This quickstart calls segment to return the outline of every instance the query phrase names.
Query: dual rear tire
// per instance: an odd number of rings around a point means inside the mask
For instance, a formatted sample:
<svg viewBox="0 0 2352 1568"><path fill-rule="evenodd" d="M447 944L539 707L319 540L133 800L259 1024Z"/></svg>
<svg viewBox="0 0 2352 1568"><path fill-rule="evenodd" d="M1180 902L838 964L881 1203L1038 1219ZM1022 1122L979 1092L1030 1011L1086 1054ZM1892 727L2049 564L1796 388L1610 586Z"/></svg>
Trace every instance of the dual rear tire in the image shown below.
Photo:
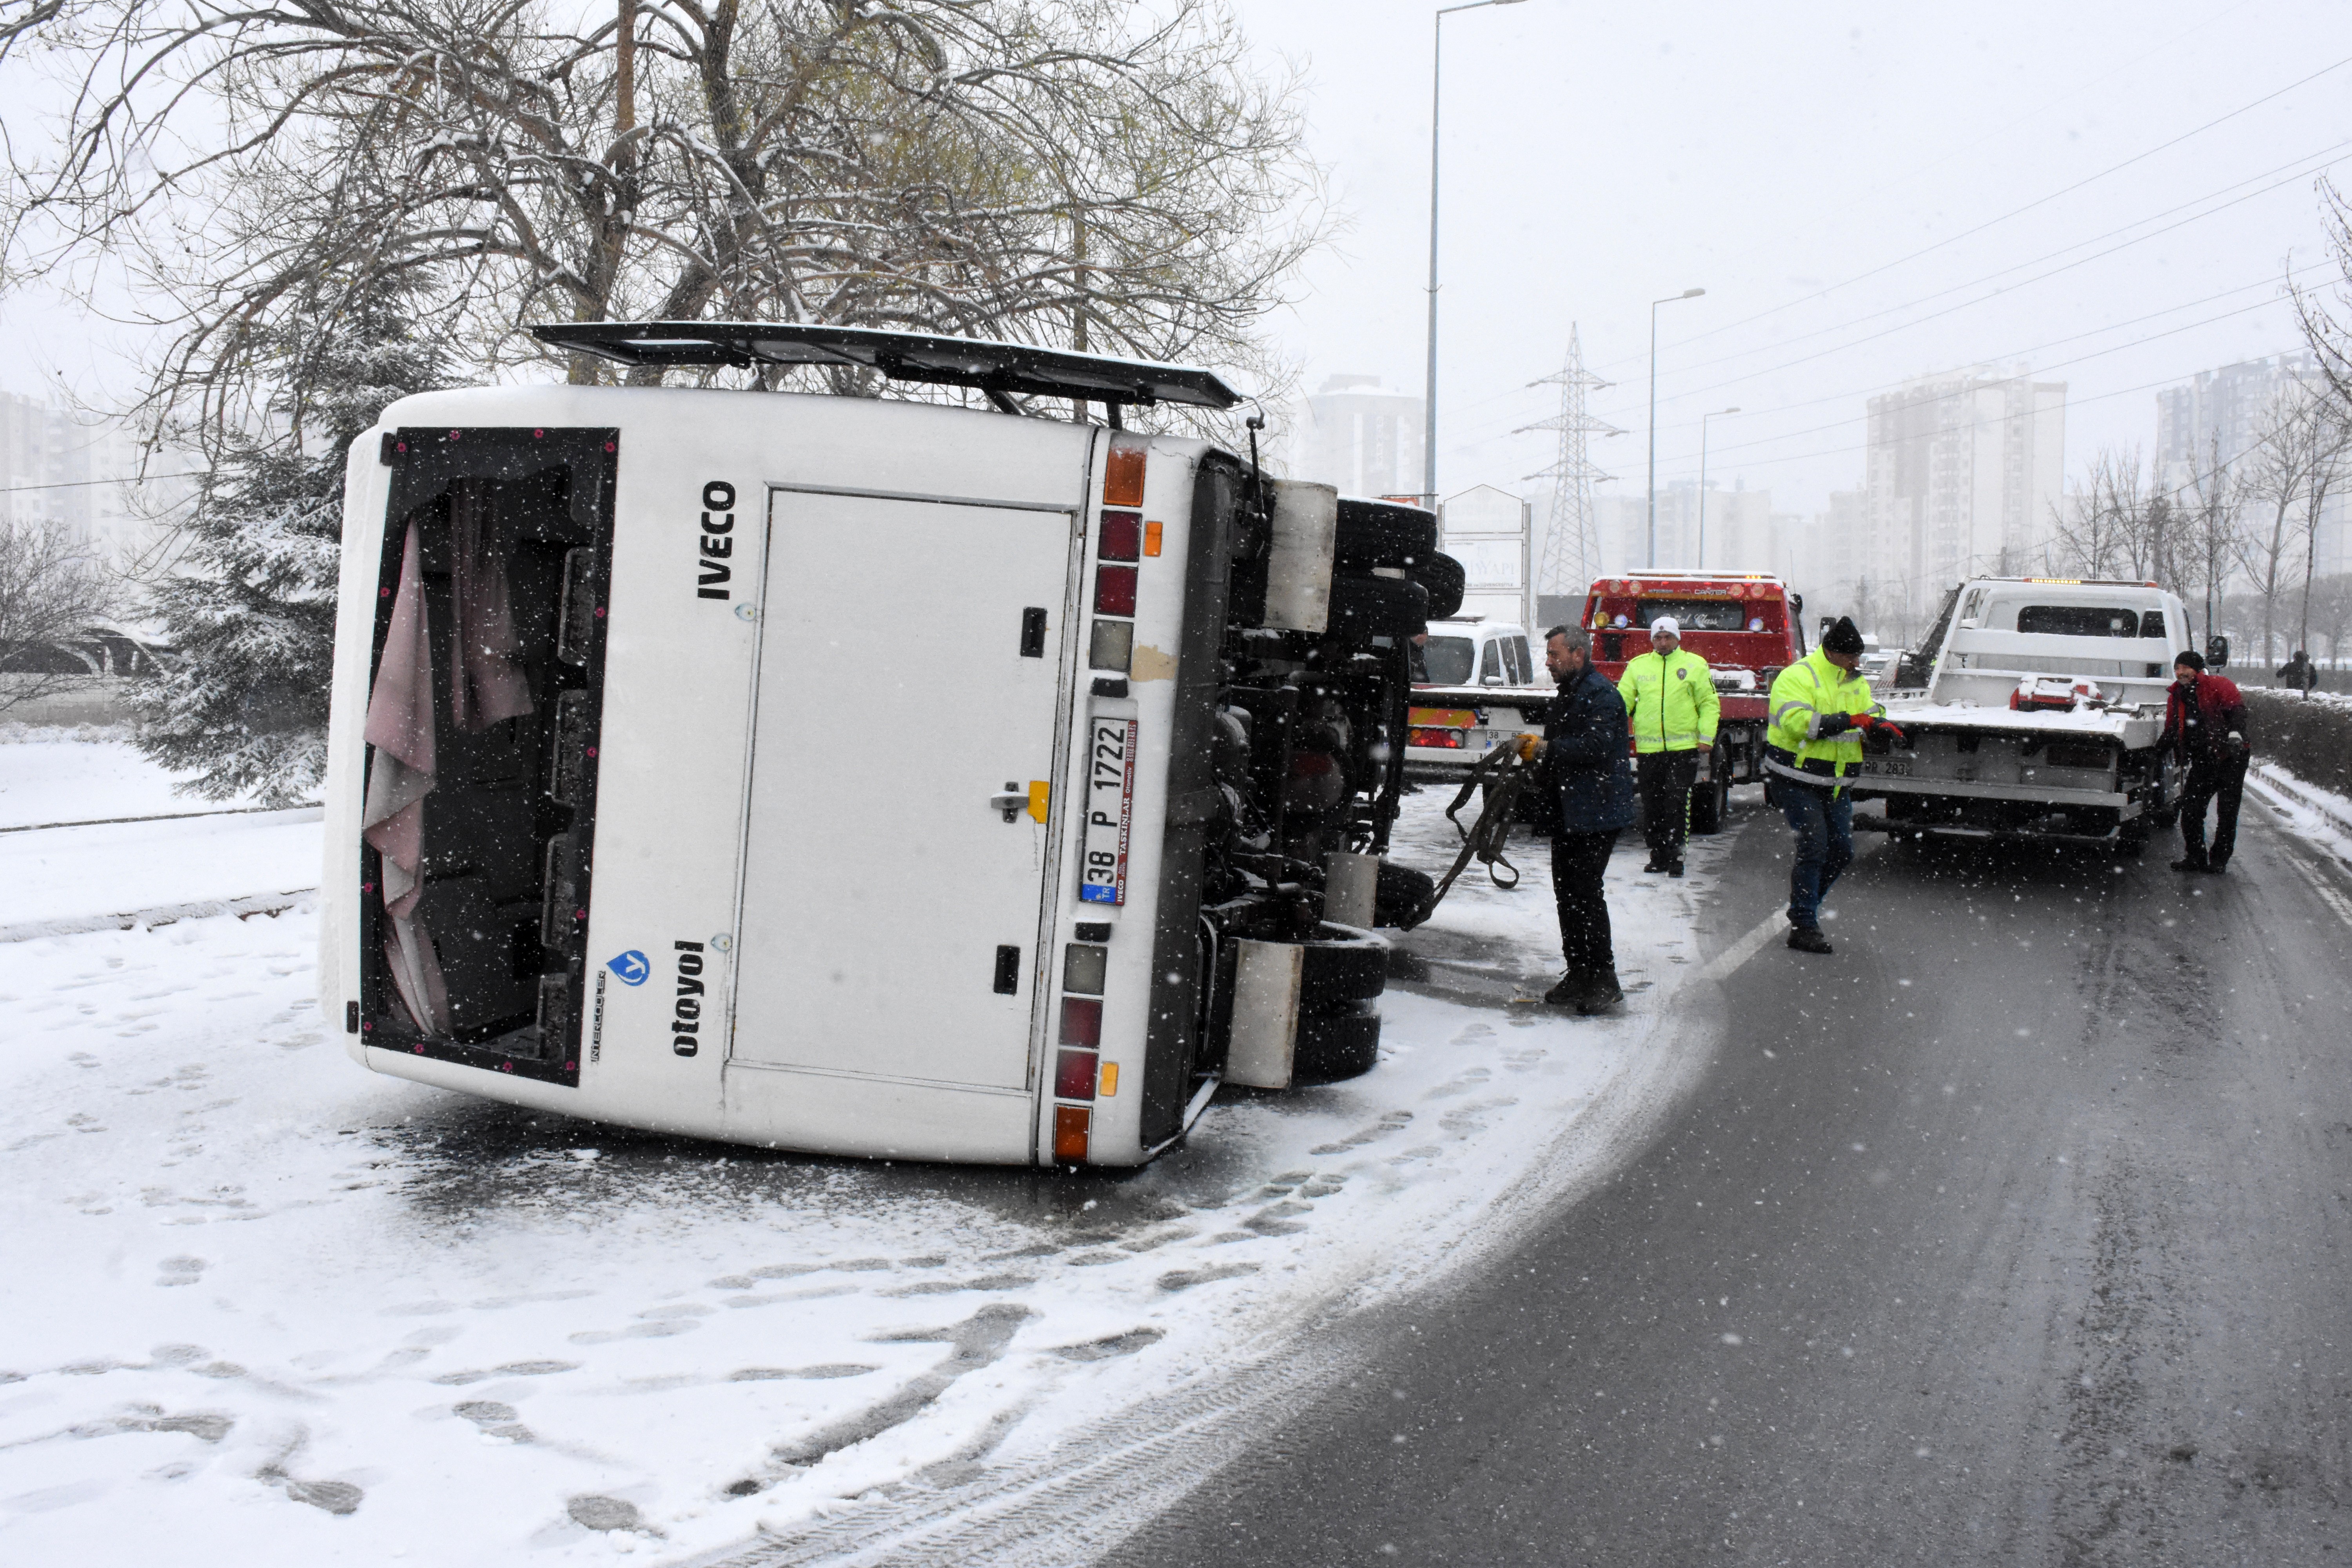
<svg viewBox="0 0 2352 1568"><path fill-rule="evenodd" d="M1326 923L1304 948L1298 1016L1293 1058L1293 1082L1325 1084L1361 1076L1377 1064L1381 1020L1376 1001L1385 985L1387 944L1369 933Z"/></svg>

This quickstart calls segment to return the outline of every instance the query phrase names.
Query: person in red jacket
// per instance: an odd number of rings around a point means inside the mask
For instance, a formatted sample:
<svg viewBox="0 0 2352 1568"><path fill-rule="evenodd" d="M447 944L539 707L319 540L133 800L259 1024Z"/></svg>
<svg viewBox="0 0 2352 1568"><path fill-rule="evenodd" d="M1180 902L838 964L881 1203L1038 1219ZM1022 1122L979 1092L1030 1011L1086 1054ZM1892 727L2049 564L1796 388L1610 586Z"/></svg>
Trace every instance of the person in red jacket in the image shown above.
<svg viewBox="0 0 2352 1568"><path fill-rule="evenodd" d="M2176 871L2222 873L2233 851L2237 820L2251 753L2244 701L2234 682L2205 672L2205 659L2192 649L2183 651L2175 661L2176 682L2168 690L2165 727L2159 742L2188 770L2179 818L2185 855L2171 865ZM2204 817L2208 803L2218 803L2215 828L2210 851L2205 842Z"/></svg>

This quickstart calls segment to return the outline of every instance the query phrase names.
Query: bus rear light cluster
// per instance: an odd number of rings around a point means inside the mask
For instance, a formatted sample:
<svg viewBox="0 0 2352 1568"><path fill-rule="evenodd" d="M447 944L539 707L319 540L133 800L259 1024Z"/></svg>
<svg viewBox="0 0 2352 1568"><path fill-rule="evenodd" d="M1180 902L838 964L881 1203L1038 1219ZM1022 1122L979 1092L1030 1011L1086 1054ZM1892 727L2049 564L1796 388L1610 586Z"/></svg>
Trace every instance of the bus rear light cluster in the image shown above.
<svg viewBox="0 0 2352 1568"><path fill-rule="evenodd" d="M1118 1069L1116 1065L1102 1062L1099 1052L1108 949L1098 941L1066 943L1062 973L1064 987L1052 1093L1055 1100L1087 1102L1055 1105L1054 1157L1057 1163L1085 1163L1090 1146L1091 1101L1116 1094ZM1108 927L1080 927L1081 934L1108 936Z"/></svg>
<svg viewBox="0 0 2352 1568"><path fill-rule="evenodd" d="M1408 730L1408 742L1410 746L1454 749L1462 749L1465 744L1462 731L1444 728L1418 727Z"/></svg>
<svg viewBox="0 0 2352 1568"><path fill-rule="evenodd" d="M1130 563L1160 553L1161 524L1143 522L1141 518L1149 438L1121 434L1113 435L1105 458L1094 608L1097 618L1091 626L1088 660L1090 668L1125 674L1130 669L1139 583L1138 568Z"/></svg>

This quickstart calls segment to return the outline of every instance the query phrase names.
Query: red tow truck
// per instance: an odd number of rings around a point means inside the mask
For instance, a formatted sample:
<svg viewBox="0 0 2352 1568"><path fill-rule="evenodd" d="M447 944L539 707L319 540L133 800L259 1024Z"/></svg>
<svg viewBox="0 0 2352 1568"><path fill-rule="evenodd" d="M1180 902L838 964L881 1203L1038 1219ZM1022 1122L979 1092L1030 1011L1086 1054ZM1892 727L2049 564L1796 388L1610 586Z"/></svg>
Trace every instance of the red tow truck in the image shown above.
<svg viewBox="0 0 2352 1568"><path fill-rule="evenodd" d="M1664 569L1596 580L1588 594L1581 621L1592 633L1596 665L1612 682L1622 679L1627 661L1649 650L1648 626L1658 616L1676 619L1685 648L1709 661L1720 702L1717 741L1702 763L1691 804L1691 829L1704 835L1719 829L1731 784L1762 782L1769 689L1780 670L1806 655L1801 622L1803 600L1771 574ZM1485 686L1414 684L1407 763L1416 772L1432 771L1426 764L1475 763L1497 740L1523 731L1541 731L1552 689L1493 683Z"/></svg>
<svg viewBox="0 0 2352 1568"><path fill-rule="evenodd" d="M1583 622L1592 634L1596 666L1612 681L1621 679L1628 661L1650 650L1648 628L1655 618L1670 616L1679 623L1682 647L1709 662L1720 700L1719 724L1714 749L1703 759L1691 802L1690 828L1700 835L1717 831L1723 819L1728 789L1733 784L1761 783L1770 687L1781 669L1805 656L1801 595L1788 592L1780 579L1767 574L1656 569L1596 580L1587 596Z"/></svg>

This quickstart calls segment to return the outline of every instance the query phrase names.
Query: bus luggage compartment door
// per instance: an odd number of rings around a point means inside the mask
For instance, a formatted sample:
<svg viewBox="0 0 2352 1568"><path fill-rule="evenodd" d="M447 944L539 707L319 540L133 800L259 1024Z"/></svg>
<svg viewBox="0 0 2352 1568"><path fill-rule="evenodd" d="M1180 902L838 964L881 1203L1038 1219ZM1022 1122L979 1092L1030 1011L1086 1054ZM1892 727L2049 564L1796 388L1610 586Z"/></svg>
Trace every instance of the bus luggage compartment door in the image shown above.
<svg viewBox="0 0 2352 1568"><path fill-rule="evenodd" d="M777 489L772 496L748 810L733 1059L751 1064L1020 1090L1028 1085L1040 931L1049 930L1053 837L1033 810L1004 810L1007 790L1042 806L1059 800L1066 685L1075 649L1067 623L1080 543L1069 511ZM1042 607L1049 630L1041 646L1035 626Z"/></svg>

